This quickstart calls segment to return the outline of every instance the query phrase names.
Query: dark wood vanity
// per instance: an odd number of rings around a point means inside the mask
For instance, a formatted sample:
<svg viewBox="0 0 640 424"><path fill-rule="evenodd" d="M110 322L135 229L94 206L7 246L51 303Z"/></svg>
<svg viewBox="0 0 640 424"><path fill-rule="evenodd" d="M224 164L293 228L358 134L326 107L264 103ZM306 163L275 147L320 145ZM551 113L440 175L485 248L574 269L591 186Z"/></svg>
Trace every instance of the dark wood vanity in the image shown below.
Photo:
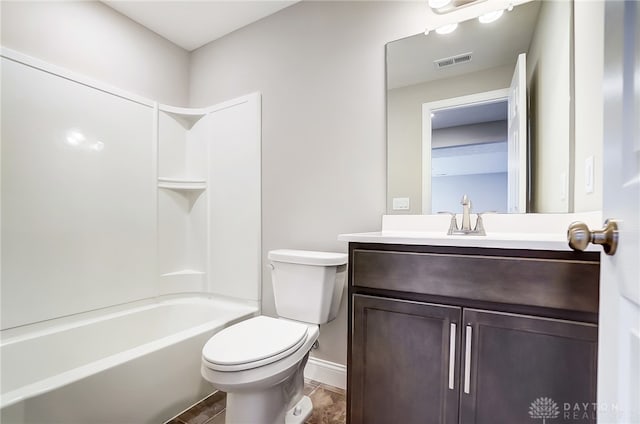
<svg viewBox="0 0 640 424"><path fill-rule="evenodd" d="M551 422L595 422L594 414L566 415L566 407L596 401L597 333L599 279L599 252L546 251L364 243L350 242L349 247L348 420L350 424L474 423L509 424L542 422L542 418L559 418Z"/></svg>

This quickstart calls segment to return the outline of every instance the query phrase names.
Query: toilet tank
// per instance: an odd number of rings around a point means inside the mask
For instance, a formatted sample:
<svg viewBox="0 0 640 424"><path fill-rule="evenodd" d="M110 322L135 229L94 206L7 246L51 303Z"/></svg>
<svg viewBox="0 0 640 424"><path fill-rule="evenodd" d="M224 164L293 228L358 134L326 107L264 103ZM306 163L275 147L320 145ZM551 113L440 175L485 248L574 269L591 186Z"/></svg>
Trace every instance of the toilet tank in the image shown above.
<svg viewBox="0 0 640 424"><path fill-rule="evenodd" d="M277 314L281 317L316 324L322 324L334 319L338 312L344 289L346 277L347 254L339 253L295 250L273 250L268 253Z"/></svg>

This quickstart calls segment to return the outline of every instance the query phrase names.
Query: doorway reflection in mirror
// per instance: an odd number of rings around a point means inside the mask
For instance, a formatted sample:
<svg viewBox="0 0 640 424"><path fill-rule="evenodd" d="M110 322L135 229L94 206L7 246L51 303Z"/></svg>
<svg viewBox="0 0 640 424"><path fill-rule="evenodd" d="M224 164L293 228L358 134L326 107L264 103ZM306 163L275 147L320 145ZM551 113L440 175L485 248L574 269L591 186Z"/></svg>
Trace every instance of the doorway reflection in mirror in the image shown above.
<svg viewBox="0 0 640 424"><path fill-rule="evenodd" d="M435 213L441 211L458 211L461 196L460 187L474 200L474 212L488 211L507 212L507 105L506 98L496 101L455 107L432 111L431 116L431 174L432 178L431 191L432 201L431 210L423 213Z"/></svg>

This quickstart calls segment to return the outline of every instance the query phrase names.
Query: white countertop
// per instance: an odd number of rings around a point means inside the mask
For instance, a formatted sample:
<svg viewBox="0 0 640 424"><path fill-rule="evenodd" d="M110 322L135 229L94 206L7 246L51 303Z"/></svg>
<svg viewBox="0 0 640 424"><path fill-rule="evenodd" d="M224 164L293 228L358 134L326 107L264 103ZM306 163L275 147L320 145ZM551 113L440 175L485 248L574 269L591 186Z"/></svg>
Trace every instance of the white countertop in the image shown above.
<svg viewBox="0 0 640 424"><path fill-rule="evenodd" d="M410 216L406 215L383 215L382 231L344 234L338 235L338 240L350 242L465 247L475 247L511 249L570 251L566 234L568 225L575 221L584 221L592 228L599 228L601 221L599 212L577 214L527 214L515 215L497 214L484 216L484 224L487 236L461 235L447 235L450 216L436 215ZM590 244L586 251L601 251L600 247ZM472 224L476 216L472 214Z"/></svg>
<svg viewBox="0 0 640 424"><path fill-rule="evenodd" d="M364 233L340 234L337 240L352 242L397 244L443 246L472 247L538 250L547 250L566 251L571 250L569 246L565 235L547 234L487 233L487 236L466 236L458 235L448 236L445 231L441 233L429 232L366 232ZM586 251L598 251L591 244Z"/></svg>

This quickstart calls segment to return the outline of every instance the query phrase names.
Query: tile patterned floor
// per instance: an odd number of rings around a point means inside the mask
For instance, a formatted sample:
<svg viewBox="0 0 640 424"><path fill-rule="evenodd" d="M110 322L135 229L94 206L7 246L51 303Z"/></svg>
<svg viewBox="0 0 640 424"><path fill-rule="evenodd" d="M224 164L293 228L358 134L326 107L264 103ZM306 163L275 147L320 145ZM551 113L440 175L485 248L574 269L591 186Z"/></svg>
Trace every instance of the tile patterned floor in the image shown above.
<svg viewBox="0 0 640 424"><path fill-rule="evenodd" d="M305 384L305 392L313 382L317 385L307 394L311 399L314 407L312 414L306 422L306 424L346 424L346 399L345 390L310 381Z"/></svg>
<svg viewBox="0 0 640 424"><path fill-rule="evenodd" d="M314 408L312 414L306 422L306 424L344 424L346 421L346 402L345 391L341 389L329 386L310 380L305 381L304 393L311 398ZM192 407L175 418L165 424L225 424L224 416L226 403L226 394L222 392L217 392Z"/></svg>

